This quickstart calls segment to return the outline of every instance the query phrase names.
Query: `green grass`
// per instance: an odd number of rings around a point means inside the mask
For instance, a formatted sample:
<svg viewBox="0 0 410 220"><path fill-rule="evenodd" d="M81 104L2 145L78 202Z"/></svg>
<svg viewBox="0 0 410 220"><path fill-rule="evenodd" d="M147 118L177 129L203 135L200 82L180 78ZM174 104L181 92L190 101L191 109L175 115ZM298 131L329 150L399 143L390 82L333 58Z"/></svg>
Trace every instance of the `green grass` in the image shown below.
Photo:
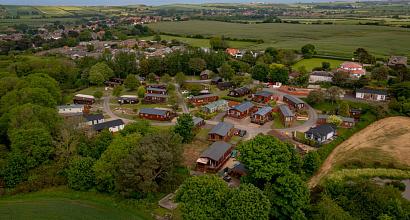
<svg viewBox="0 0 410 220"><path fill-rule="evenodd" d="M309 59L304 59L298 62L291 67L294 69L298 69L298 68L303 66L305 67L307 71L311 71L316 67L320 67L322 66L322 62L326 62L330 63L331 67L331 69L334 69L340 66L340 64L344 61L339 60L329 59L316 58L313 58Z"/></svg>
<svg viewBox="0 0 410 220"><path fill-rule="evenodd" d="M86 220L97 219L137 219L135 220L150 219L149 215L143 207L139 207L131 202L127 202L121 199L90 192L77 192L62 188L58 188L40 192L4 197L0 199L0 219L7 220L11 220L28 219L32 220L53 219L67 220L76 219Z"/></svg>
<svg viewBox="0 0 410 220"><path fill-rule="evenodd" d="M183 37L179 37L167 35L161 35L161 39L164 40L174 40L174 39L179 41L190 45L196 47L204 47L209 48L210 46L209 39L200 39ZM239 48L247 48L256 45L256 43L255 42L241 41L228 41L228 43L230 47ZM152 35L151 37L146 37L140 39L144 40L152 40Z"/></svg>
<svg viewBox="0 0 410 220"><path fill-rule="evenodd" d="M406 179L410 178L410 171L405 170L391 169L385 169L381 168L375 169L370 168L366 168L364 169L345 169L334 172L328 175L326 179L329 180L337 181L341 181L345 179L367 178L377 177L395 179Z"/></svg>
<svg viewBox="0 0 410 220"><path fill-rule="evenodd" d="M347 57L352 57L354 50L359 47L366 48L372 53L378 56L388 56L393 54L410 56L410 40L410 32L408 29L392 27L359 25L314 25L277 23L271 24L244 24L209 21L190 20L181 22L162 22L148 25L154 30L169 33L173 33L185 35L199 34L207 36L223 35L229 37L247 39L263 39L265 43L249 47L256 49L263 49L269 46L288 49L299 49L304 45L308 43L314 44L321 55L331 55Z"/></svg>

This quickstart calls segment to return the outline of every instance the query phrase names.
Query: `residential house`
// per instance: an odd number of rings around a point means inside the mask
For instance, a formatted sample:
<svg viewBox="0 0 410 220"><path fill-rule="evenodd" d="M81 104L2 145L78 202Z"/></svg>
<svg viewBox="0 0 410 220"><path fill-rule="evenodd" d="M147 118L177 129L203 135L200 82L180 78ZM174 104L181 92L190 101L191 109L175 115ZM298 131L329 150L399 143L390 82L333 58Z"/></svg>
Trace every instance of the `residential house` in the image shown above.
<svg viewBox="0 0 410 220"><path fill-rule="evenodd" d="M340 65L340 67L336 70L339 71L345 72L349 73L351 78L359 78L362 76L366 75L366 70L364 69L362 64L354 62L345 62Z"/></svg>
<svg viewBox="0 0 410 220"><path fill-rule="evenodd" d="M225 51L227 54L233 57L237 58L241 58L243 56L240 50L235 48L227 48Z"/></svg>
<svg viewBox="0 0 410 220"><path fill-rule="evenodd" d="M253 96L252 100L259 103L267 103L273 100L277 100L277 96L276 98L273 93L268 91L260 91L256 93Z"/></svg>
<svg viewBox="0 0 410 220"><path fill-rule="evenodd" d="M200 75L200 79L203 80L208 80L210 77L212 73L212 71L210 70L205 70L201 72Z"/></svg>
<svg viewBox="0 0 410 220"><path fill-rule="evenodd" d="M208 134L208 140L213 141L228 141L233 135L234 131L234 127L232 124L225 122L220 122L215 126L214 126L210 132Z"/></svg>
<svg viewBox="0 0 410 220"><path fill-rule="evenodd" d="M305 107L305 102L298 98L290 95L284 95L283 98L283 102L284 102L288 104L290 108L298 110L306 108Z"/></svg>
<svg viewBox="0 0 410 220"><path fill-rule="evenodd" d="M355 123L355 119L350 117L337 116L342 120L342 124L340 126L344 128L350 128L354 127ZM329 115L325 115L322 114L318 115L317 124L319 125L328 123L327 122L327 118L328 120Z"/></svg>
<svg viewBox="0 0 410 220"><path fill-rule="evenodd" d="M310 73L309 79L309 83L315 83L328 82L332 82L333 74L331 72L323 71L312 71L314 72Z"/></svg>
<svg viewBox="0 0 410 220"><path fill-rule="evenodd" d="M218 89L223 90L231 89L233 87L233 83L231 82L219 82L217 85Z"/></svg>
<svg viewBox="0 0 410 220"><path fill-rule="evenodd" d="M99 124L105 122L105 120L103 114L91 114L87 115L84 115L84 120L86 124L91 126L94 125Z"/></svg>
<svg viewBox="0 0 410 220"><path fill-rule="evenodd" d="M216 85L221 82L223 82L223 79L221 77L217 76L213 78L212 77L211 84L212 84Z"/></svg>
<svg viewBox="0 0 410 220"><path fill-rule="evenodd" d="M146 93L151 94L160 94L165 95L167 94L167 90L166 89L158 88L157 88L150 87L146 88Z"/></svg>
<svg viewBox="0 0 410 220"><path fill-rule="evenodd" d="M202 106L201 110L206 113L209 114L221 111L227 111L229 107L229 102L225 100L220 100L213 102L206 105Z"/></svg>
<svg viewBox="0 0 410 220"><path fill-rule="evenodd" d="M123 95L121 96L117 99L117 100L119 104L136 104L140 101L138 101L138 97L133 95Z"/></svg>
<svg viewBox="0 0 410 220"><path fill-rule="evenodd" d="M284 126L287 127L291 126L293 124L295 117L295 115L290 109L287 105L279 105L279 116L281 119Z"/></svg>
<svg viewBox="0 0 410 220"><path fill-rule="evenodd" d="M252 92L251 91L249 88L245 87L239 87L241 88L237 88L232 90L228 93L228 96L235 97L242 97L246 95L248 95Z"/></svg>
<svg viewBox="0 0 410 220"><path fill-rule="evenodd" d="M195 105L202 105L210 103L218 100L219 98L218 96L211 94L204 94L206 95L202 95L194 96L189 98L189 102Z"/></svg>
<svg viewBox="0 0 410 220"><path fill-rule="evenodd" d="M407 57L403 56L391 56L388 61L388 63L387 65L392 68L396 68L407 67L407 63L408 61Z"/></svg>
<svg viewBox="0 0 410 220"><path fill-rule="evenodd" d="M217 141L213 143L212 143L210 147L202 153L200 157L197 160L197 169L204 172L209 171L217 172L222 166L229 158L231 154L233 148L232 145L223 141Z"/></svg>
<svg viewBox="0 0 410 220"><path fill-rule="evenodd" d="M174 116L175 115L171 113L171 111L165 109L147 108L141 108L139 112L139 117L151 120L166 121L167 121L171 120Z"/></svg>
<svg viewBox="0 0 410 220"><path fill-rule="evenodd" d="M197 128L201 127L205 125L205 120L199 117L193 117L194 127Z"/></svg>
<svg viewBox="0 0 410 220"><path fill-rule="evenodd" d="M57 107L58 111L58 113L64 116L75 116L82 115L84 111L84 105L78 104L70 104L68 105L62 105Z"/></svg>
<svg viewBox="0 0 410 220"><path fill-rule="evenodd" d="M356 98L359 99L363 99L373 101L386 101L388 95L386 90L375 89L369 88L362 88L356 90Z"/></svg>
<svg viewBox="0 0 410 220"><path fill-rule="evenodd" d="M241 119L248 116L256 111L257 111L257 107L253 104L251 102L247 101L233 107L228 110L228 116L236 118Z"/></svg>
<svg viewBox="0 0 410 220"><path fill-rule="evenodd" d="M105 129L108 129L111 133L117 132L123 129L124 129L125 124L124 123L121 119L117 119L115 120L107 121L100 123L92 125L92 127L95 131L99 132Z"/></svg>
<svg viewBox="0 0 410 220"><path fill-rule="evenodd" d="M267 106L260 108L258 111L251 115L251 122L253 123L262 125L269 121L271 121L273 118L272 114L273 110L273 108L269 106Z"/></svg>
<svg viewBox="0 0 410 220"><path fill-rule="evenodd" d="M95 97L90 95L78 94L76 94L73 98L73 100L74 104L78 104L91 105L95 103Z"/></svg>
<svg viewBox="0 0 410 220"><path fill-rule="evenodd" d="M145 94L143 101L143 103L156 104L161 103L165 103L167 101L168 97L168 95L156 94Z"/></svg>
<svg viewBox="0 0 410 220"><path fill-rule="evenodd" d="M315 127L311 128L306 132L305 133L305 138L312 140L313 140L319 144L321 144L332 139L336 134L336 127L330 124L322 124L324 125L319 125Z"/></svg>
<svg viewBox="0 0 410 220"><path fill-rule="evenodd" d="M104 82L105 85L111 87L113 87L121 85L124 83L124 79L118 78L112 78L108 80L109 81Z"/></svg>

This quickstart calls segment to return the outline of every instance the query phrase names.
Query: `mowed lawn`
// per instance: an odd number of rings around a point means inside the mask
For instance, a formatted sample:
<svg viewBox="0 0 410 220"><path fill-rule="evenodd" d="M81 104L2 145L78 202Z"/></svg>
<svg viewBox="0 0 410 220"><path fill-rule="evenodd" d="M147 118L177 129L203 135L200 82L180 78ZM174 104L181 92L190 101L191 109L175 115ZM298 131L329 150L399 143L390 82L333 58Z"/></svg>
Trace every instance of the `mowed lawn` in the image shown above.
<svg viewBox="0 0 410 220"><path fill-rule="evenodd" d="M174 39L179 41L190 45L196 47L204 47L209 48L210 46L209 39L199 39L193 38L179 37L167 35L161 35L161 39L164 40L174 40ZM255 42L243 41L228 41L228 45L231 47L238 48L248 48L255 45L257 44ZM153 37L147 37L143 38L140 39L151 40L152 40Z"/></svg>
<svg viewBox="0 0 410 220"><path fill-rule="evenodd" d="M139 220L150 219L147 214L131 209L126 209L122 207L115 201L109 200L103 196L98 197L99 201L94 201L97 199L94 195L90 195L90 200L87 199L85 195L77 196L78 192L62 193L57 193L57 196L53 193L32 193L25 195L14 196L0 199L0 219L5 220L24 220L28 219L33 220L56 219L63 220L106 220ZM80 198L74 198L78 196Z"/></svg>
<svg viewBox="0 0 410 220"><path fill-rule="evenodd" d="M305 67L307 71L312 71L313 68L322 66L322 62L326 62L330 63L331 69L334 69L340 66L341 63L345 61L331 59L313 58L309 59L304 59L298 62L292 66L294 69L298 69L299 67L304 66Z"/></svg>
<svg viewBox="0 0 410 220"><path fill-rule="evenodd" d="M294 49L299 50L302 46L308 43L314 44L321 55L332 55L341 56L349 58L353 56L353 51L359 47L366 48L372 53L378 56L388 56L393 54L410 56L410 29L391 27L359 25L325 25L291 24L278 23L268 24L245 24L209 21L190 20L192 21L172 22L164 22L149 24L149 27L156 31L190 35L195 34L199 34L207 36L223 35L229 37L247 39L263 39L265 43L252 46L249 48L260 49L264 49L270 45L277 48Z"/></svg>

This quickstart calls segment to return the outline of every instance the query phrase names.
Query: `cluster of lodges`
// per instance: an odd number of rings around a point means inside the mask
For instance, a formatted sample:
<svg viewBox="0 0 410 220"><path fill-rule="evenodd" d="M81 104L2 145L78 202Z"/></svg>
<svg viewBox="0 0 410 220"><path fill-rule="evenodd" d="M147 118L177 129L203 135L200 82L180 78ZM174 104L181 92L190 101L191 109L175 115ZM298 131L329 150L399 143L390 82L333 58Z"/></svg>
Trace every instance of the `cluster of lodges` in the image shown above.
<svg viewBox="0 0 410 220"><path fill-rule="evenodd" d="M117 132L123 129L125 125L121 119L106 121L104 118L103 114L90 114L89 111L90 108L96 101L94 96L81 94L76 94L73 98L73 104L63 105L57 107L58 113L62 116L66 118L70 118L75 117L80 119L79 125L83 127L90 127L93 131L99 132L106 129L112 132Z"/></svg>
<svg viewBox="0 0 410 220"><path fill-rule="evenodd" d="M153 85L147 85L146 88L146 93L144 97L143 102L145 104L152 104L165 103L168 99L166 85L160 84L157 84Z"/></svg>

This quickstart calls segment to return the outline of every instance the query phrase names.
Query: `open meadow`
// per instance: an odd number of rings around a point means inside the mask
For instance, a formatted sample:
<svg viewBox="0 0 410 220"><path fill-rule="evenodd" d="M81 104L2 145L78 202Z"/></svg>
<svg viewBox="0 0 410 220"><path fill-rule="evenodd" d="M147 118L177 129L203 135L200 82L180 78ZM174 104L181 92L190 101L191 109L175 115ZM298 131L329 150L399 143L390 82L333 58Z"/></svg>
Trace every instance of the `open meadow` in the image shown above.
<svg viewBox="0 0 410 220"><path fill-rule="evenodd" d="M352 56L353 51L359 47L367 48L373 54L377 56L388 56L393 54L410 56L410 39L410 30L403 28L362 25L316 25L294 24L275 23L263 24L245 24L208 21L191 20L180 22L164 22L149 24L149 27L156 31L186 35L200 34L206 36L222 35L233 38L246 39L263 39L264 43L256 45L250 46L250 48L257 49L263 49L270 46L278 48L293 49L300 49L304 44L311 43L315 45L320 55L331 55L340 56L348 58Z"/></svg>

